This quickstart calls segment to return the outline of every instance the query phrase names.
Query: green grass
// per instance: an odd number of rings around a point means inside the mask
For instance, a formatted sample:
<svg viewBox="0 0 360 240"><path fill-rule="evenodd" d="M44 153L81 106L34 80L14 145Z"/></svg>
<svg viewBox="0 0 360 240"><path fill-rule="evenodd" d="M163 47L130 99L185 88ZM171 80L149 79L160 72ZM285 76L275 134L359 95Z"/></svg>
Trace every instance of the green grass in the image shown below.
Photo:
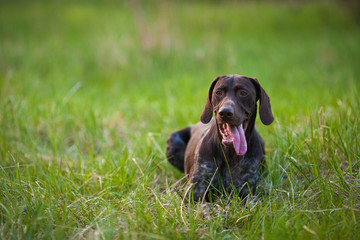
<svg viewBox="0 0 360 240"><path fill-rule="evenodd" d="M0 2L0 239L50 239L114 239L235 239L356 239L360 233L360 155L359 142L360 97L360 25L345 8L332 2L298 3L261 2L203 3L157 1L156 5L90 1L86 2L27 1L21 2ZM166 161L164 152L166 137L171 132L198 121L210 83L217 75L236 73L257 77L271 99L275 122L267 128L257 121L257 127L266 142L268 175L259 185L258 193L262 203L252 208L244 208L237 198L222 198L215 200L221 208L210 216L204 216L198 206L185 206L173 187L183 176ZM178 185L180 191L184 191L184 179Z"/></svg>

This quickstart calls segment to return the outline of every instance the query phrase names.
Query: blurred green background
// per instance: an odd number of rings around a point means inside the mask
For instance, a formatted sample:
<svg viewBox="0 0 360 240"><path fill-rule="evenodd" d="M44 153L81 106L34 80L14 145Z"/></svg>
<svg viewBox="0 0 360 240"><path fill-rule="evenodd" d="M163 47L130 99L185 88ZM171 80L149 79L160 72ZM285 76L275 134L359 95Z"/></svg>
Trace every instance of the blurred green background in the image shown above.
<svg viewBox="0 0 360 240"><path fill-rule="evenodd" d="M79 130L76 121L83 117L87 119L93 114L96 120L109 119L127 135L134 135L133 142L148 132L161 132L164 138L170 131L198 121L210 83L216 76L234 73L256 77L270 96L276 121L284 124L301 120L311 111L316 111L321 107L336 105L338 100L359 91L360 33L359 22L347 5L331 1L301 2L201 1L197 2L185 1L104 1L66 1L6 1L1 3L0 14L1 29L0 46L0 62L1 96L3 104L10 100L19 103L37 119L28 118L26 128L40 128L37 122L42 119L60 132L61 138L75 138ZM3 120L4 129L12 129L12 123ZM67 133L58 129L69 121Z"/></svg>
<svg viewBox="0 0 360 240"><path fill-rule="evenodd" d="M92 229L103 226L94 218L104 209L69 210L88 194L93 196L105 189L104 201L116 201L111 209L122 214L136 228L151 232L154 222L146 223L151 214L138 217L132 208L120 207L129 199L140 199L154 188L157 194L183 176L165 160L164 149L167 135L171 132L197 122L202 111L211 81L217 76L227 74L240 74L257 78L270 97L276 122L267 128L258 122L257 127L265 140L269 157L275 159L307 152L307 135L312 129L309 119L325 118L328 122L337 121L332 131L338 134L352 126L349 139L344 146L352 149L347 157L359 160L357 142L358 104L360 85L360 39L359 4L355 1L159 1L0 1L0 158L2 198L0 207L2 238L48 236L61 232L65 238L88 235L87 223ZM137 177L142 173L141 168L150 169L146 179ZM298 136L295 149L290 137ZM47 226L43 219L50 219L54 225ZM162 205L149 207L154 210L163 209ZM116 221L110 221L106 212L103 217L116 225ZM277 162L272 167L281 172ZM201 236L194 227L195 236ZM136 224L132 219L141 219ZM60 223L68 224L71 230ZM165 201L174 201L165 197Z"/></svg>

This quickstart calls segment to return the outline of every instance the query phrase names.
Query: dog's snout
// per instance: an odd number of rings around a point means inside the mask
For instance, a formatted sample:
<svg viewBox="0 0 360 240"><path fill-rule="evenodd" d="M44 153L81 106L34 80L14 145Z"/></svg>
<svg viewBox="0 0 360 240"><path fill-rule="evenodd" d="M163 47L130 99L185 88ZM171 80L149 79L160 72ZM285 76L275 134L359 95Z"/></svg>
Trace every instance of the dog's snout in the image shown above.
<svg viewBox="0 0 360 240"><path fill-rule="evenodd" d="M219 113L220 117L225 118L231 118L234 114L234 109L231 107L222 107L219 111Z"/></svg>

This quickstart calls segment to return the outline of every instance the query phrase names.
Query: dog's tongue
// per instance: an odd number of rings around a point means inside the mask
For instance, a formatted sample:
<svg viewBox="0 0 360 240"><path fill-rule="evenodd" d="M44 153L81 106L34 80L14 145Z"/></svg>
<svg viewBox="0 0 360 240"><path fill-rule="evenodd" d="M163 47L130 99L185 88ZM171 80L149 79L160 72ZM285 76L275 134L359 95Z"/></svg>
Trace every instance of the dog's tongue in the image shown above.
<svg viewBox="0 0 360 240"><path fill-rule="evenodd" d="M231 130L232 133L234 138L233 141L233 146L235 150L237 155L244 155L247 151L247 145L245 137L245 135L242 124L239 125L241 126L236 127L232 127Z"/></svg>

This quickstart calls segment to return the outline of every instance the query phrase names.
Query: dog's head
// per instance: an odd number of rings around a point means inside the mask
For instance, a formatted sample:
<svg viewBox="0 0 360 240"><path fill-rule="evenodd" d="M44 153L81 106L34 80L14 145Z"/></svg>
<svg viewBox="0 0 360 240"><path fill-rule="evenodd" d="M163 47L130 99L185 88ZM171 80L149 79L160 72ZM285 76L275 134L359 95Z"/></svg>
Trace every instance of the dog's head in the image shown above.
<svg viewBox="0 0 360 240"><path fill-rule="evenodd" d="M247 145L246 138L254 126L257 108L257 100L260 100L259 113L261 121L266 125L271 124L274 120L271 109L270 100L268 96L259 83L256 78L252 78L238 75L226 75L215 78L210 87L205 107L201 116L201 122L208 123L211 119L214 111L217 125L223 144L227 146L233 146L238 155L244 155L247 150Z"/></svg>

